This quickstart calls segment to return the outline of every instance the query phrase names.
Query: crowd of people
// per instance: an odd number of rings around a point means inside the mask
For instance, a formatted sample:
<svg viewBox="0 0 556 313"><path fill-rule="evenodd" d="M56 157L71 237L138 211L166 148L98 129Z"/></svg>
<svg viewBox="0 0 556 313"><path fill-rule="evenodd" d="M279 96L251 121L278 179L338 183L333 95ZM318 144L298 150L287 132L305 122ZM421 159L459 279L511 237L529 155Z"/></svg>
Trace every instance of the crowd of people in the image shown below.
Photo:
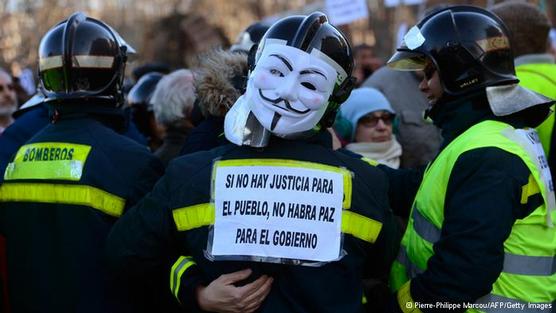
<svg viewBox="0 0 556 313"><path fill-rule="evenodd" d="M553 109L556 96L556 62L549 49L550 20L536 5L510 1L486 9L470 6L442 6L431 9L407 32L401 45L384 65L365 44L354 47L323 13L289 16L270 24L255 22L244 31L230 49L219 48L199 56L197 68L172 70L164 64L152 63L133 69L133 77L125 77L128 58L137 52L108 24L79 12L56 24L43 36L39 46L37 94L18 98L11 74L0 71L0 312L320 312L556 312L556 202L551 169L556 163Z"/></svg>

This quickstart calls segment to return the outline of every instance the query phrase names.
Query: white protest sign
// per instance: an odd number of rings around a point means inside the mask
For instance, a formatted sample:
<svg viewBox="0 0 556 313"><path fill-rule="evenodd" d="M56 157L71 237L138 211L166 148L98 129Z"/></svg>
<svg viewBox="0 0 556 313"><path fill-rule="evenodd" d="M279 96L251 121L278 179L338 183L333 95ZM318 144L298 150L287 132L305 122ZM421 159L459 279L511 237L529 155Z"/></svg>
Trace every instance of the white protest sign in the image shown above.
<svg viewBox="0 0 556 313"><path fill-rule="evenodd" d="M233 160L217 161L214 168L213 193L215 209L215 222L208 251L214 258L223 257L229 259L251 257L256 257L269 262L276 262L272 259L285 259L323 262L337 260L341 251L341 223L345 175L349 175L346 170L329 166L308 168L306 164L314 163L290 161L287 165L283 160L258 160L262 165L243 166Z"/></svg>
<svg viewBox="0 0 556 313"><path fill-rule="evenodd" d="M416 5L424 3L424 0L385 0L384 3L385 7L390 7L397 6L401 4L410 5Z"/></svg>
<svg viewBox="0 0 556 313"><path fill-rule="evenodd" d="M339 25L348 24L356 20L368 17L368 11L367 4L365 0L326 0L325 4L327 13L331 23L335 25Z"/></svg>

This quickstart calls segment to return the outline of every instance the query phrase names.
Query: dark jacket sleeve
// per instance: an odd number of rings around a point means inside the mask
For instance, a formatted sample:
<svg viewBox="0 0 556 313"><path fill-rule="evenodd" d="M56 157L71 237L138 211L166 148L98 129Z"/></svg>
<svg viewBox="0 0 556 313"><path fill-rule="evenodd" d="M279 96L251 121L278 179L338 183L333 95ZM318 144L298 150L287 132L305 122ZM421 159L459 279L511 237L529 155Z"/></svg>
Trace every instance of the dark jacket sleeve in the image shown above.
<svg viewBox="0 0 556 313"><path fill-rule="evenodd" d="M134 180L133 189L131 190L131 194L127 197L126 202L129 207L133 206L149 192L152 190L155 184L160 178L164 172L164 167L160 160L153 156L150 152L145 154L145 156L141 162L143 163L142 169L136 173L135 172L136 176Z"/></svg>
<svg viewBox="0 0 556 313"><path fill-rule="evenodd" d="M398 250L401 239L401 232L398 224L394 217L389 205L387 195L388 185L388 181L385 175L380 171L374 168L368 168L369 171L372 171L373 193L372 197L376 207L381 213L382 227L378 237L372 247L372 251L368 266L370 277L374 277L382 279L387 279L390 268L397 255Z"/></svg>
<svg viewBox="0 0 556 313"><path fill-rule="evenodd" d="M522 186L527 184L530 173L526 166L519 157L497 148L482 148L467 152L460 157L453 168L449 181L445 199L444 221L439 241L433 245L434 255L429 259L426 271L411 280L411 297L415 302L426 303L448 302L453 303L474 302L491 291L492 286L502 270L504 255L503 243L509 235L516 218L521 218L529 214L532 206L520 203Z"/></svg>
<svg viewBox="0 0 556 313"><path fill-rule="evenodd" d="M378 165L377 167L383 171L387 175L389 182L389 186L388 193L390 205L394 214L401 217L406 220L408 219L410 211L425 170L425 166L414 169L393 169L384 165Z"/></svg>
<svg viewBox="0 0 556 313"><path fill-rule="evenodd" d="M171 295L170 284L170 275L172 267L179 257L188 255L187 251L183 251L177 243L175 226L173 220L171 208L171 197L176 188L170 175L165 175L157 183L152 191L118 220L113 227L108 238L106 252L109 264L114 273L132 284L144 284L149 283L167 289L162 294ZM182 277L179 295L181 304L191 310L196 309L195 289L202 282L202 277L195 266L191 266ZM169 171L177 172L169 167Z"/></svg>

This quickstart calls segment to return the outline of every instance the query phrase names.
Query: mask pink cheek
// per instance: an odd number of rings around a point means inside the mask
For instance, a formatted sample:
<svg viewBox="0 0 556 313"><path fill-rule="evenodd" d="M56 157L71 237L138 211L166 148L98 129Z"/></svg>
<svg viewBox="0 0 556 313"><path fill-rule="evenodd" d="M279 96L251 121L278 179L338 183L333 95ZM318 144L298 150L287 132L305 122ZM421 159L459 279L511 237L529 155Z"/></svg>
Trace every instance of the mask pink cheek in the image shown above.
<svg viewBox="0 0 556 313"><path fill-rule="evenodd" d="M252 78L253 80L253 84L256 88L261 89L267 89L272 88L274 87L276 78L275 78L268 74L263 72L259 72Z"/></svg>
<svg viewBox="0 0 556 313"><path fill-rule="evenodd" d="M319 95L311 94L313 95L305 95L301 97L301 100L304 105L308 108L312 110L317 110L323 106L325 104L324 97L323 97Z"/></svg>

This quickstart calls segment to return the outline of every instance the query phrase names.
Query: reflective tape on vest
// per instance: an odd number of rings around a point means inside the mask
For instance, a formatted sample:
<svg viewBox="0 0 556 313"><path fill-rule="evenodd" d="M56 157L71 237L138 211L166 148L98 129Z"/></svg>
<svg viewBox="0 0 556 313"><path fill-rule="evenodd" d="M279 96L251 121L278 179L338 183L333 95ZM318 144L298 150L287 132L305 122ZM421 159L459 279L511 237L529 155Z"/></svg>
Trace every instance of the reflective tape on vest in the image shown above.
<svg viewBox="0 0 556 313"><path fill-rule="evenodd" d="M505 253L504 258L503 272L514 274L528 275L541 276L550 276L556 273L556 258L552 257L538 256L532 256L518 255L509 253Z"/></svg>
<svg viewBox="0 0 556 313"><path fill-rule="evenodd" d="M187 207L175 209L172 212L173 218L178 231L186 231L197 228L214 224L215 218L215 209L213 203L204 203ZM382 228L382 223L354 212L347 210L342 210L342 233L349 234L357 238L371 243L375 242Z"/></svg>
<svg viewBox="0 0 556 313"><path fill-rule="evenodd" d="M412 263L407 254L406 248L404 246L400 246L400 249L397 257L396 260L406 268L406 271L411 278L415 277L415 276L424 272L424 270L419 268L418 268L416 264Z"/></svg>
<svg viewBox="0 0 556 313"><path fill-rule="evenodd" d="M49 184L35 183L14 183L4 182L0 187L0 202L21 202L42 203L78 205L90 207L112 216L117 217L122 215L125 205L125 200L122 198L92 186L82 185Z"/></svg>
<svg viewBox="0 0 556 313"><path fill-rule="evenodd" d="M552 256L533 256L519 255L506 252L504 256L504 261L503 272L511 274L543 276L549 276L556 273L556 258ZM439 240L441 232L436 226L431 223L415 208L414 208L412 216L414 221L414 228L416 233L423 239L433 244ZM419 271L406 255L405 249L400 249L400 253L398 257L399 262L408 268L408 274L413 278Z"/></svg>
<svg viewBox="0 0 556 313"><path fill-rule="evenodd" d="M412 215L414 223L414 228L418 235L422 238L431 243L437 242L440 238L441 233L440 229L427 220L419 211L416 207L414 207Z"/></svg>
<svg viewBox="0 0 556 313"><path fill-rule="evenodd" d="M172 265L170 276L170 290L177 300L181 303L179 296L179 290L181 283L181 279L186 270L192 266L196 264L192 259L192 257L188 256L180 256L176 262Z"/></svg>

